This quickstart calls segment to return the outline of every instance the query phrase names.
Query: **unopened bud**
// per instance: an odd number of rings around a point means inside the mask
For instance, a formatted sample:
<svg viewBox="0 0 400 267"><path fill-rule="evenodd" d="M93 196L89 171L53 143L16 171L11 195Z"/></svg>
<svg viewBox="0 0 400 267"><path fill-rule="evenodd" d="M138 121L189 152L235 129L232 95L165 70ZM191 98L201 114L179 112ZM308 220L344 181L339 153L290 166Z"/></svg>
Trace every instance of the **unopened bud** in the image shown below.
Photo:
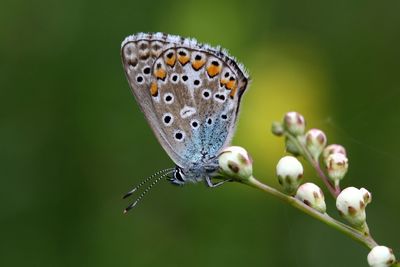
<svg viewBox="0 0 400 267"><path fill-rule="evenodd" d="M339 153L335 153L330 155L329 155L326 161L327 165L327 170L329 178L333 181L336 187L340 186L339 185L340 180L344 177L348 170L348 161L347 157L343 154Z"/></svg>
<svg viewBox="0 0 400 267"><path fill-rule="evenodd" d="M278 163L276 167L276 172L278 179L279 183L283 186L284 190L289 194L295 194L296 190L300 184L303 173L303 167L299 160L294 157L290 156L286 156L281 158Z"/></svg>
<svg viewBox="0 0 400 267"><path fill-rule="evenodd" d="M252 160L250 156L244 148L236 146L231 146L224 149L219 156L218 160L219 162L220 171L222 175L227 176L231 178L235 178L239 180L245 180L249 179L252 175Z"/></svg>
<svg viewBox="0 0 400 267"><path fill-rule="evenodd" d="M390 266L395 263L396 260L393 251L389 248L385 246L375 246L369 253L367 257L368 263L371 267L386 267Z"/></svg>
<svg viewBox="0 0 400 267"><path fill-rule="evenodd" d="M348 222L357 227L362 229L365 225L366 219L366 214L365 209L366 205L370 202L371 195L366 189L362 188L363 189L358 189L354 187L348 187L341 192L337 198L336 202L336 206L339 212Z"/></svg>
<svg viewBox="0 0 400 267"><path fill-rule="evenodd" d="M344 155L347 156L347 154L345 149L342 145L334 144L330 144L332 145L328 145L323 151L323 158L327 166L327 158L332 154L339 153Z"/></svg>
<svg viewBox="0 0 400 267"><path fill-rule="evenodd" d="M274 135L278 136L282 136L284 132L284 128L281 122L273 122L272 125L271 130Z"/></svg>
<svg viewBox="0 0 400 267"><path fill-rule="evenodd" d="M303 116L297 112L289 112L285 114L284 121L284 126L287 131L291 134L295 136L301 135L304 134L305 128L305 121Z"/></svg>
<svg viewBox="0 0 400 267"><path fill-rule="evenodd" d="M314 160L318 160L319 157L323 150L326 145L327 141L326 135L321 130L317 129L310 129L306 134L305 140L306 146L308 150L312 156Z"/></svg>
<svg viewBox="0 0 400 267"><path fill-rule="evenodd" d="M295 197L307 205L322 213L326 213L326 204L324 199L324 195L322 191L318 186L313 183L305 183L300 186L297 190L297 192Z"/></svg>
<svg viewBox="0 0 400 267"><path fill-rule="evenodd" d="M372 196L370 192L364 188L361 188L360 191L362 193L364 200L365 203L367 204L371 203L372 199Z"/></svg>

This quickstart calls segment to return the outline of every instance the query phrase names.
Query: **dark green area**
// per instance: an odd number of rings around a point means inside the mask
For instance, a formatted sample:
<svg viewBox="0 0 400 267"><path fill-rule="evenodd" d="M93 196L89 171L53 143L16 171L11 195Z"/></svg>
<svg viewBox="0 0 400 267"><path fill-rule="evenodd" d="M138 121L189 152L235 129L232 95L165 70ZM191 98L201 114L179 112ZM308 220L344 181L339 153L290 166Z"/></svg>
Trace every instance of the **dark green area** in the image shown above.
<svg viewBox="0 0 400 267"><path fill-rule="evenodd" d="M194 37L201 41L226 47L246 65L254 80L247 99L265 96L265 90L273 90L266 79L262 85L264 70L257 54L283 42L288 50L286 58L308 62L308 53L303 53L299 60L296 55L299 44L308 51L319 50L311 59L322 63L325 88L320 93L323 109L313 116L321 121L308 121L309 125L323 128L333 142L342 143L347 147L350 159L350 172L343 184L369 188L374 200L367 210L369 225L378 242L393 248L400 258L399 208L400 118L400 3L395 1L195 1L164 2L160 1L20 1L4 0L0 9L0 195L0 266L318 266L366 266L367 250L341 234L262 193L237 184L230 184L211 191L200 184L177 188L164 183L157 186L135 210L125 217L121 212L128 202L120 199L123 194L144 177L172 164L155 139L132 97L122 69L119 53L120 43L126 36L137 32L159 31ZM254 151L255 173L277 185L274 176L274 161L283 155L283 147L280 153L271 155L267 150ZM249 118L252 109L264 109L268 113L269 106L246 102L246 95L240 121L253 121L258 132L265 132L265 138L282 145L282 140L272 137L268 130L272 120L259 116ZM234 144L255 149L251 132L239 126L240 133ZM313 95L304 95L302 99L312 99L310 105L322 106ZM333 200L328 200L328 212L336 216ZM275 98L275 104L284 103L286 98ZM265 62L266 72L274 67ZM307 177L314 177L313 172L308 169ZM305 115L315 112L310 108Z"/></svg>

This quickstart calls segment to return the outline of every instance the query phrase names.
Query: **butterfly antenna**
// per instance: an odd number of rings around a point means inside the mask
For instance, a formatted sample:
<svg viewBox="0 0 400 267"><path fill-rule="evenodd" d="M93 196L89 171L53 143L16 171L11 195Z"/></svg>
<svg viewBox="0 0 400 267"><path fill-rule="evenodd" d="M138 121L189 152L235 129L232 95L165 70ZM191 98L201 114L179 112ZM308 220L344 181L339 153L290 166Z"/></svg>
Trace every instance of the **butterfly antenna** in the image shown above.
<svg viewBox="0 0 400 267"><path fill-rule="evenodd" d="M126 213L137 205L137 204L151 188L155 185L161 180L168 175L174 172L171 171L166 173L165 173L160 176L153 181L140 195L137 199L124 210L124 214Z"/></svg>
<svg viewBox="0 0 400 267"><path fill-rule="evenodd" d="M124 199L132 195L135 191L141 187L149 181L154 178L161 174L164 174L165 172L169 172L173 170L173 168L169 168L167 169L161 170L148 177L147 178L142 180L139 184L130 191L123 196L123 200Z"/></svg>

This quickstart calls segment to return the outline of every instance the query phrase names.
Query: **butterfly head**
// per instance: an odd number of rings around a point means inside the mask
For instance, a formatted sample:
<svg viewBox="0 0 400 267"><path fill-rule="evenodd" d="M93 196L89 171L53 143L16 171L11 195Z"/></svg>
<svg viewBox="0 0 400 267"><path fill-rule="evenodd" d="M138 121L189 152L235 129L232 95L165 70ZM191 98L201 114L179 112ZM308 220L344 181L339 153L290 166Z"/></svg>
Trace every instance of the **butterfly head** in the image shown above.
<svg viewBox="0 0 400 267"><path fill-rule="evenodd" d="M178 166L176 166L172 174L172 176L169 180L172 184L177 185L181 185L185 184L186 180L186 175L184 173L182 168Z"/></svg>

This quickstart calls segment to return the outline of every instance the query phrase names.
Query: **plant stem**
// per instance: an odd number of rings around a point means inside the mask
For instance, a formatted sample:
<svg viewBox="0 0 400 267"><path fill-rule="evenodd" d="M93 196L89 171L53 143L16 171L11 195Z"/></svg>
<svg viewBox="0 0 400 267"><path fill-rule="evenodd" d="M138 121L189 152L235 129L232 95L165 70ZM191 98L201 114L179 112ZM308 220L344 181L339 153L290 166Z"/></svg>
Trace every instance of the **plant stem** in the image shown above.
<svg viewBox="0 0 400 267"><path fill-rule="evenodd" d="M248 178L250 179L241 182L248 185L261 190L275 197L276 197L282 201L287 203L301 211L311 216L339 231L345 234L355 240L364 245L370 249L378 245L371 236L351 227L340 222L331 217L325 213L324 214L308 206L302 202L295 198L287 195L269 186L262 183L253 177Z"/></svg>
<svg viewBox="0 0 400 267"><path fill-rule="evenodd" d="M325 174L322 170L318 161L313 158L312 156L304 146L299 140L299 139L286 132L285 136L291 140L298 148L302 153L301 153L304 158L309 162L316 171L318 175L322 180L323 181L333 197L336 199L337 197L340 193L340 188L334 187Z"/></svg>

